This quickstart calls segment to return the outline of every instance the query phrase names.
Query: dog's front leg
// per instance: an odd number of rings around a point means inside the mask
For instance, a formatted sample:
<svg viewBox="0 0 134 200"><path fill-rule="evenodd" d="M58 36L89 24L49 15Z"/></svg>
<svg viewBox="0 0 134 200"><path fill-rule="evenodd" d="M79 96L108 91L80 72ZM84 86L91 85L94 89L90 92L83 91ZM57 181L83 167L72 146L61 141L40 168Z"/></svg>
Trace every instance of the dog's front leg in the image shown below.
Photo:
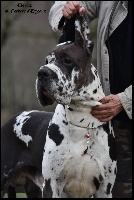
<svg viewBox="0 0 134 200"><path fill-rule="evenodd" d="M45 180L44 184L42 188L42 198L66 198L66 195L62 194L64 195L61 195L62 191L59 189L58 185L53 188L49 181Z"/></svg>
<svg viewBox="0 0 134 200"><path fill-rule="evenodd" d="M112 198L112 192L113 184L109 183L107 183L103 182L101 186L100 184L99 190L96 192L95 197L96 198Z"/></svg>

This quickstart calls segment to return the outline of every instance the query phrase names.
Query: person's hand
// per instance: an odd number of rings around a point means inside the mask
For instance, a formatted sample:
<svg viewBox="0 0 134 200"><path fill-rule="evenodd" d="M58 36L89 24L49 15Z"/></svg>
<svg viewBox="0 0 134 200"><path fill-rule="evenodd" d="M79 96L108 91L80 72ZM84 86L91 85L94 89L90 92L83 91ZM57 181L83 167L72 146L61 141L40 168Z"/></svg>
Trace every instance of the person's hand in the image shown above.
<svg viewBox="0 0 134 200"><path fill-rule="evenodd" d="M80 5L78 1L74 1L70 2L72 1L67 1L62 10L63 14L64 17L68 19L72 18L73 16L77 14L78 11L80 14L81 14L85 12L85 8Z"/></svg>
<svg viewBox="0 0 134 200"><path fill-rule="evenodd" d="M106 122L110 120L123 110L123 107L119 99L118 95L109 94L111 95L107 96L100 100L100 102L103 104L98 106L93 107L90 113L95 117L99 119L99 121L104 122Z"/></svg>

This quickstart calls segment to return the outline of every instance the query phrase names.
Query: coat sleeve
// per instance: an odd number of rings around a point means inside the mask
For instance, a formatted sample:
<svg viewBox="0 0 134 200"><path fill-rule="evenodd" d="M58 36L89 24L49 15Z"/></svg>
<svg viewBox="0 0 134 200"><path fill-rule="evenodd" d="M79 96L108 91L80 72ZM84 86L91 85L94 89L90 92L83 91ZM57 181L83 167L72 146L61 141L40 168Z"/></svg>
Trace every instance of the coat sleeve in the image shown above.
<svg viewBox="0 0 134 200"><path fill-rule="evenodd" d="M66 2L67 1L55 1L54 5L51 7L49 14L49 22L52 27L53 30L56 31L60 28L57 27L59 27L59 23L61 19L63 16L62 10Z"/></svg>
<svg viewBox="0 0 134 200"><path fill-rule="evenodd" d="M52 27L53 30L55 31L59 30L59 23L63 16L62 10L66 2L67 1L55 1L54 5L51 8L49 14L49 22ZM94 1L79 1L80 5L84 6L86 10L86 13L85 14L88 21L89 22L90 22L97 17L97 14L99 6L99 0L98 2Z"/></svg>
<svg viewBox="0 0 134 200"><path fill-rule="evenodd" d="M127 88L126 88L124 92L117 94L125 111L130 119L132 119L132 85L130 86Z"/></svg>

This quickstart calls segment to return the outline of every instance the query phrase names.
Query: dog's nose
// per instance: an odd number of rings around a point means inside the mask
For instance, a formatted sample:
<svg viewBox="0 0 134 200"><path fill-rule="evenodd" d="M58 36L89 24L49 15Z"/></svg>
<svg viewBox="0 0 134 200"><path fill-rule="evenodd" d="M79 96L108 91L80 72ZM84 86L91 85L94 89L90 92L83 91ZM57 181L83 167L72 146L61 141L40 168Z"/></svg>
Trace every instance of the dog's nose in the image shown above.
<svg viewBox="0 0 134 200"><path fill-rule="evenodd" d="M49 68L45 67L44 67L38 71L38 75L37 75L39 79L43 79L41 78L45 79L43 78L49 78L51 75L51 70Z"/></svg>

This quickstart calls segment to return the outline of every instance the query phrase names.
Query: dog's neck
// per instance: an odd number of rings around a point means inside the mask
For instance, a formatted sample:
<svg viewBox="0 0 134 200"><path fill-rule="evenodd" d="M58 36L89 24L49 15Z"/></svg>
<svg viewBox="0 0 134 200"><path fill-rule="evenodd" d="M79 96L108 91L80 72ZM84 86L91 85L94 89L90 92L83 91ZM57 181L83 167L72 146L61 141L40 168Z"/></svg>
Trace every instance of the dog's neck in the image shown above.
<svg viewBox="0 0 134 200"><path fill-rule="evenodd" d="M95 78L94 81L87 86L85 87L83 86L80 91L77 92L73 97L70 104L65 106L67 120L72 124L79 127L86 128L96 128L102 125L105 122L101 122L96 118L90 114L90 112L93 106L101 105L102 104L98 101L101 99L105 96L103 92L99 77L96 70L94 66L92 65L91 69L93 74Z"/></svg>

